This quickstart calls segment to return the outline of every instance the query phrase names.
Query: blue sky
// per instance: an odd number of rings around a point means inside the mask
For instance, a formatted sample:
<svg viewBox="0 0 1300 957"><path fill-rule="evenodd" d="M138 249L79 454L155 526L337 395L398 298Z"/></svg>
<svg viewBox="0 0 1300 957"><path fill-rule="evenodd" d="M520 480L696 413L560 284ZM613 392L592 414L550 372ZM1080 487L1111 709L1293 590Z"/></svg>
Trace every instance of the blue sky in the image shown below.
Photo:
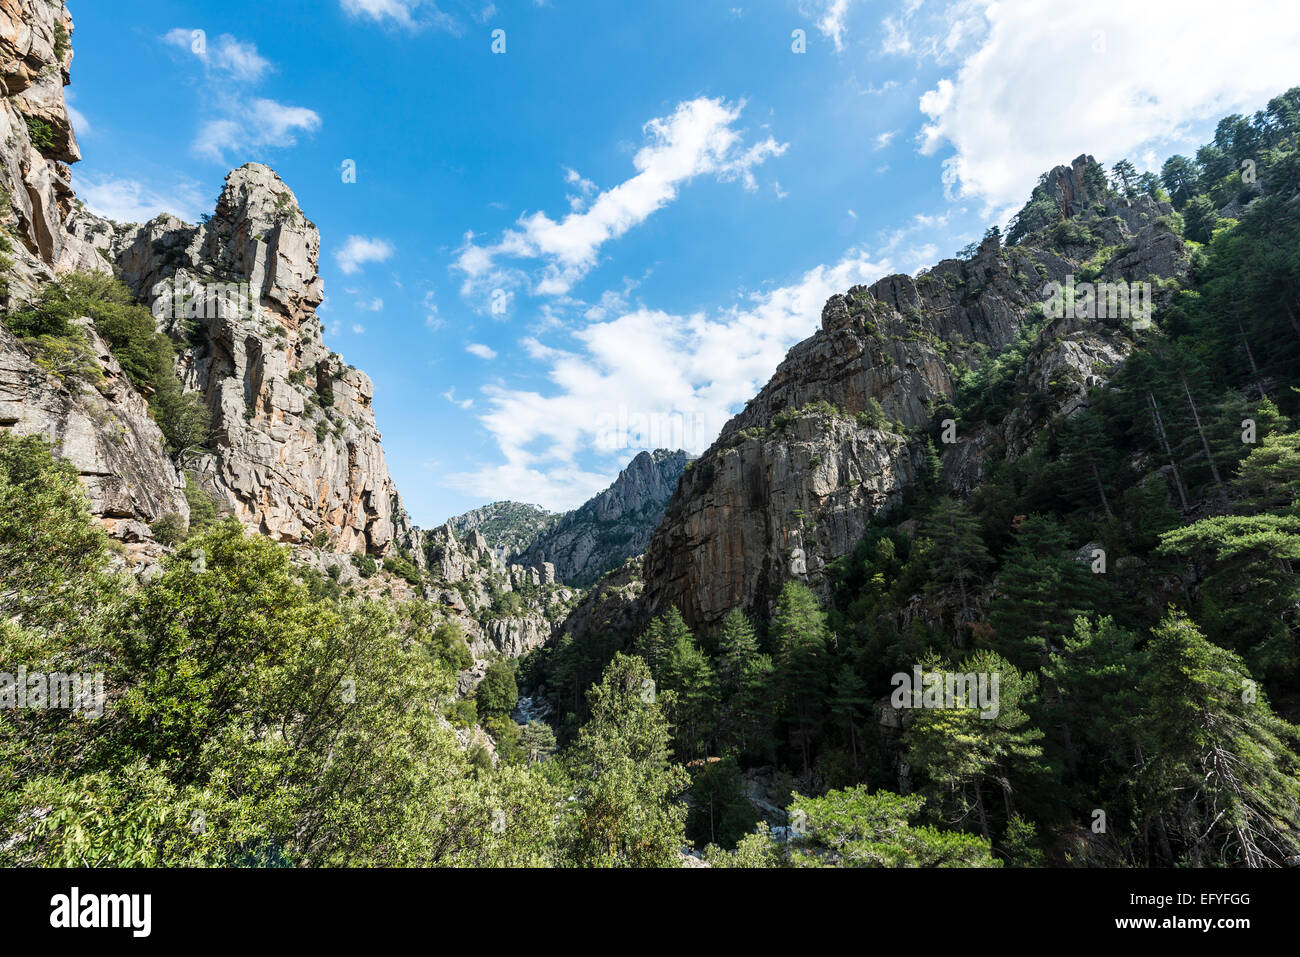
<svg viewBox="0 0 1300 957"><path fill-rule="evenodd" d="M69 0L76 26L70 102L85 159L73 171L79 193L91 208L114 219L140 221L166 209L192 221L213 206L226 171L253 159L275 167L321 230L327 343L376 380L375 410L391 471L416 522L429 527L471 507L506 498L570 509L606 485L641 446L707 447L726 418L763 384L791 345L815 331L827 295L892 272L912 272L952 253L1016 210L1041 172L1086 151L1108 164L1126 156L1143 170L1208 138L1219 115L1259 109L1269 97L1299 82L1300 18L1265 0L1239 0L1226 15L1220 3L1098 0L1084 7L1032 0L719 0L660 0L642 4L589 0L278 0L132 0L113 4ZM1224 16L1241 25L1269 22L1238 50L1223 42Z"/></svg>

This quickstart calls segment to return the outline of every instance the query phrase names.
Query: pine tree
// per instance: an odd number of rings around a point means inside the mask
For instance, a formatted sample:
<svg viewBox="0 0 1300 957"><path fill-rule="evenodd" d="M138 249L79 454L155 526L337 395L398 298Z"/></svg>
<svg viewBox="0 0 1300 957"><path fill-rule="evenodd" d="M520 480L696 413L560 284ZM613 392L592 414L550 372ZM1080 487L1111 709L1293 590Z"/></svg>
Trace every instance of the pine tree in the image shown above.
<svg viewBox="0 0 1300 957"><path fill-rule="evenodd" d="M710 662L698 646L692 633L683 626L679 631L671 621L664 633L672 635L672 643L664 653L660 688L665 692L666 710L674 726L678 756L684 761L705 755L712 737L713 693L714 677Z"/></svg>
<svg viewBox="0 0 1300 957"><path fill-rule="evenodd" d="M829 704L831 713L846 731L850 746L854 769L859 766L859 736L858 727L864 712L871 703L866 684L856 673L850 665L843 665L835 677Z"/></svg>
<svg viewBox="0 0 1300 957"><path fill-rule="evenodd" d="M1060 647L1065 637L1073 633L1075 619L1081 616L1090 617L1099 609L1113 609L1103 575L1092 573L1090 560L1081 560L1069 547L1065 532L1055 520L1040 516L1029 516L1020 521L1015 545L1005 558L997 580L997 594L990 606L990 622L994 631L994 647L1003 655L1023 667L1038 668L1049 650Z"/></svg>
<svg viewBox="0 0 1300 957"><path fill-rule="evenodd" d="M952 671L998 677L997 715L983 718L977 701L957 702L958 707L923 707L913 711L914 721L904 734L909 763L928 778L927 790L939 806L950 810L949 823L966 823L973 817L984 839L990 839L992 830L985 792L995 786L1003 798L1007 821L1014 815L1012 773L1013 765L1023 772L1035 772L1043 732L1029 724L1028 711L1038 686L1034 674L1024 674L994 652L982 651L973 655L955 670L936 657L922 663L924 672L941 673Z"/></svg>
<svg viewBox="0 0 1300 957"><path fill-rule="evenodd" d="M954 592L960 597L960 611L954 641L958 648L965 647L966 628L973 619L972 592L981 586L991 565L991 560L983 543L978 521L965 505L949 497L944 497L932 508L923 525L923 533L928 541L928 555L931 565L929 591Z"/></svg>
<svg viewBox="0 0 1300 957"><path fill-rule="evenodd" d="M1136 196L1137 172L1132 163L1126 159L1116 162L1112 167L1113 178L1116 185L1123 195L1131 199Z"/></svg>
<svg viewBox="0 0 1300 957"><path fill-rule="evenodd" d="M717 667L717 698L719 705L718 740L722 752L734 750L740 754L763 755L770 745L771 703L768 698L772 672L771 657L760 653L757 637L752 624L738 608L733 608L725 618L719 640Z"/></svg>
<svg viewBox="0 0 1300 957"><path fill-rule="evenodd" d="M783 588L779 598L774 627L777 644L777 664L785 714L798 741L805 775L811 769L813 739L819 726L826 696L828 660L828 632L825 615L812 591L800 582L790 581Z"/></svg>
<svg viewBox="0 0 1300 957"><path fill-rule="evenodd" d="M665 664L669 655L683 637L693 638L689 628L686 624L679 609L672 607L667 613L652 621L645 631L634 643L633 648L634 652L645 660L655 681L663 680Z"/></svg>
<svg viewBox="0 0 1300 957"><path fill-rule="evenodd" d="M1139 712L1141 700L1134 686L1133 677L1146 671L1146 655L1136 648L1136 635L1118 626L1108 615L1095 623L1083 617L1076 619L1073 634L1066 637L1044 668L1045 697L1053 698L1042 711L1046 720L1056 721L1061 727L1065 763L1074 778L1100 784L1099 790L1115 792L1121 782L1113 780L1115 768L1127 770L1133 761L1134 716Z"/></svg>
<svg viewBox="0 0 1300 957"><path fill-rule="evenodd" d="M576 799L566 810L560 833L561 847L567 861L580 866L662 867L673 864L684 841L685 806L677 800L690 781L683 769L669 764L670 727L654 694L650 670L642 659L616 654L600 681L588 692L591 720L582 728L566 763L577 789Z"/></svg>
<svg viewBox="0 0 1300 957"><path fill-rule="evenodd" d="M1278 866L1300 852L1300 729L1275 716L1238 656L1209 642L1186 615L1172 609L1152 634L1149 650L1151 669L1140 687L1145 706L1141 724L1143 763L1137 775L1150 816L1167 839L1164 854L1177 856L1193 866L1227 865Z"/></svg>

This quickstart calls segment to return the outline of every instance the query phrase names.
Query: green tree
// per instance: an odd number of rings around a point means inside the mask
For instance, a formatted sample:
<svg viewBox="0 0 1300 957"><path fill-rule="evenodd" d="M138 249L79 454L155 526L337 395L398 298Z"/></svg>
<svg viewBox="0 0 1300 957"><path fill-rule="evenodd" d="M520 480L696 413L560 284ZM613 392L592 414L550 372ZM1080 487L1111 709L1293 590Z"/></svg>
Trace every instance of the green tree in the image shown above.
<svg viewBox="0 0 1300 957"><path fill-rule="evenodd" d="M971 593L982 585L992 563L983 542L979 522L965 505L949 497L943 497L930 511L922 527L922 532L927 541L927 553L931 568L928 584L931 594L940 594L944 599L954 595L960 602L960 612L956 625L955 645L960 648L966 646L966 630L974 615Z"/></svg>
<svg viewBox="0 0 1300 957"><path fill-rule="evenodd" d="M1238 656L1209 642L1187 615L1172 609L1154 631L1148 648L1151 666L1140 687L1145 705L1142 716L1143 764L1137 773L1147 812L1164 838L1166 865L1181 859L1194 866L1225 865L1276 866L1300 852L1300 735L1297 728L1274 715Z"/></svg>
<svg viewBox="0 0 1300 957"><path fill-rule="evenodd" d="M518 689L514 669L510 661L503 659L496 659L489 664L483 679L474 693L479 715L484 716L507 716L516 706L518 699Z"/></svg>
<svg viewBox="0 0 1300 957"><path fill-rule="evenodd" d="M777 646L776 662L784 712L799 747L805 774L810 769L814 738L820 725L827 693L829 640L826 618L814 593L805 584L791 580L782 588L773 625Z"/></svg>
<svg viewBox="0 0 1300 957"><path fill-rule="evenodd" d="M900 795L885 791L870 792L865 785L849 789L834 790L819 798L797 796L788 811L802 833L784 846L775 843L763 831L745 838L731 855L712 852L708 858L714 866L879 867L997 867L1001 863L993 856L988 842L973 835L908 823L920 813L924 800L918 795Z"/></svg>
<svg viewBox="0 0 1300 957"><path fill-rule="evenodd" d="M520 738L520 745L521 749L529 761L534 763L547 760L553 753L556 747L556 739L553 729L545 722L534 720L529 722L523 727Z"/></svg>
<svg viewBox="0 0 1300 957"><path fill-rule="evenodd" d="M566 762L575 788L574 801L566 806L560 846L567 862L581 866L607 866L658 867L674 865L685 840L684 827L686 808L676 800L690 782L684 770L668 763L669 726L653 695L653 679L643 659L616 654L600 681L588 693L591 718L581 729Z"/></svg>
<svg viewBox="0 0 1300 957"><path fill-rule="evenodd" d="M738 607L732 609L725 618L719 638L717 662L718 739L721 750L763 757L771 746L771 706L768 698L773 671L771 657L761 653L753 625Z"/></svg>
<svg viewBox="0 0 1300 957"><path fill-rule="evenodd" d="M991 820L984 794L992 787L1002 795L1007 821L1014 815L1012 773L1013 765L1021 772L1035 773L1043 733L1029 723L1027 710L1037 689L1037 676L1023 673L996 653L978 652L962 664L960 671L997 679L995 715L985 716L977 701L956 701L954 707L922 707L913 712L914 720L903 736L910 764L928 777L926 792L947 821L965 825L973 815L982 837L991 838ZM954 670L935 657L922 664L924 671L946 675Z"/></svg>

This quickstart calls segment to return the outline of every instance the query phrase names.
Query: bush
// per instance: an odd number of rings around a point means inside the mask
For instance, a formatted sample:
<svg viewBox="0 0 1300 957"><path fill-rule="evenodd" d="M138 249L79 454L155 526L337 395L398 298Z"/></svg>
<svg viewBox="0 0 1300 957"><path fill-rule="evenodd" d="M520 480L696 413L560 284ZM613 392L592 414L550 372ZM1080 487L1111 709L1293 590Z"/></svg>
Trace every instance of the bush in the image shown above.
<svg viewBox="0 0 1300 957"><path fill-rule="evenodd" d="M351 558L353 564L361 578L367 579L373 576L379 568L374 558L367 554L362 554L354 553Z"/></svg>
<svg viewBox="0 0 1300 957"><path fill-rule="evenodd" d="M218 514L217 503L194 480L193 473L185 472L185 496L190 509L190 530L198 531L212 524L217 520Z"/></svg>
<svg viewBox="0 0 1300 957"><path fill-rule="evenodd" d="M455 727L463 729L473 727L477 722L477 711L475 702L471 699L460 699L455 702L448 715L449 722Z"/></svg>
<svg viewBox="0 0 1300 957"><path fill-rule="evenodd" d="M410 560L399 554L394 554L384 558L383 566L386 570L403 579L414 586L422 585L422 577L419 571Z"/></svg>
<svg viewBox="0 0 1300 957"><path fill-rule="evenodd" d="M6 323L19 338L35 340L36 352L50 363L74 373L89 372L82 361L70 366L59 358L89 351L74 320L87 316L130 381L147 396L151 413L162 431L169 451L175 454L207 445L211 423L207 408L195 394L185 392L174 368L175 350L171 340L157 331L154 318L148 309L135 301L126 286L112 277L97 273L74 273L43 286L36 302L11 314Z"/></svg>
<svg viewBox="0 0 1300 957"><path fill-rule="evenodd" d="M518 690L514 670L509 661L501 658L489 664L485 677L476 690L475 697L479 712L484 715L507 715L515 708L518 698Z"/></svg>
<svg viewBox="0 0 1300 957"><path fill-rule="evenodd" d="M53 129L49 123L41 119L33 117L26 117L26 124L32 144L40 153L45 154L53 147L54 143Z"/></svg>
<svg viewBox="0 0 1300 957"><path fill-rule="evenodd" d="M158 543L167 547L174 547L182 543L187 538L188 528L185 521L178 513L172 512L165 514L155 521L150 527L155 539Z"/></svg>
<svg viewBox="0 0 1300 957"><path fill-rule="evenodd" d="M445 665L453 672L460 672L473 666L473 658L463 632L457 624L444 619L434 630L429 645L431 656Z"/></svg>

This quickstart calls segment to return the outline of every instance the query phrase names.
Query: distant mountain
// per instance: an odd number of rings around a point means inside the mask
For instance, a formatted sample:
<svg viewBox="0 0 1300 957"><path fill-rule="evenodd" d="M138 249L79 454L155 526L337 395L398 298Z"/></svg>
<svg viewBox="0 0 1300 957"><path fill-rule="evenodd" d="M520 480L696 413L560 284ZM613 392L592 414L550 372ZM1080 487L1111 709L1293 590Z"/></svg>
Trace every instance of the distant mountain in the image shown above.
<svg viewBox="0 0 1300 957"><path fill-rule="evenodd" d="M518 555L517 561L527 565L549 562L554 564L556 577L560 582L580 587L588 587L606 573L644 550L692 456L683 451L657 450L638 454L620 474L612 485L579 508L565 515L551 527L536 537L529 547Z"/></svg>
<svg viewBox="0 0 1300 957"><path fill-rule="evenodd" d="M446 523L463 537L476 530L482 534L492 551L511 557L528 548L537 537L562 519L562 514L551 512L537 505L506 501L498 501L452 518Z"/></svg>

